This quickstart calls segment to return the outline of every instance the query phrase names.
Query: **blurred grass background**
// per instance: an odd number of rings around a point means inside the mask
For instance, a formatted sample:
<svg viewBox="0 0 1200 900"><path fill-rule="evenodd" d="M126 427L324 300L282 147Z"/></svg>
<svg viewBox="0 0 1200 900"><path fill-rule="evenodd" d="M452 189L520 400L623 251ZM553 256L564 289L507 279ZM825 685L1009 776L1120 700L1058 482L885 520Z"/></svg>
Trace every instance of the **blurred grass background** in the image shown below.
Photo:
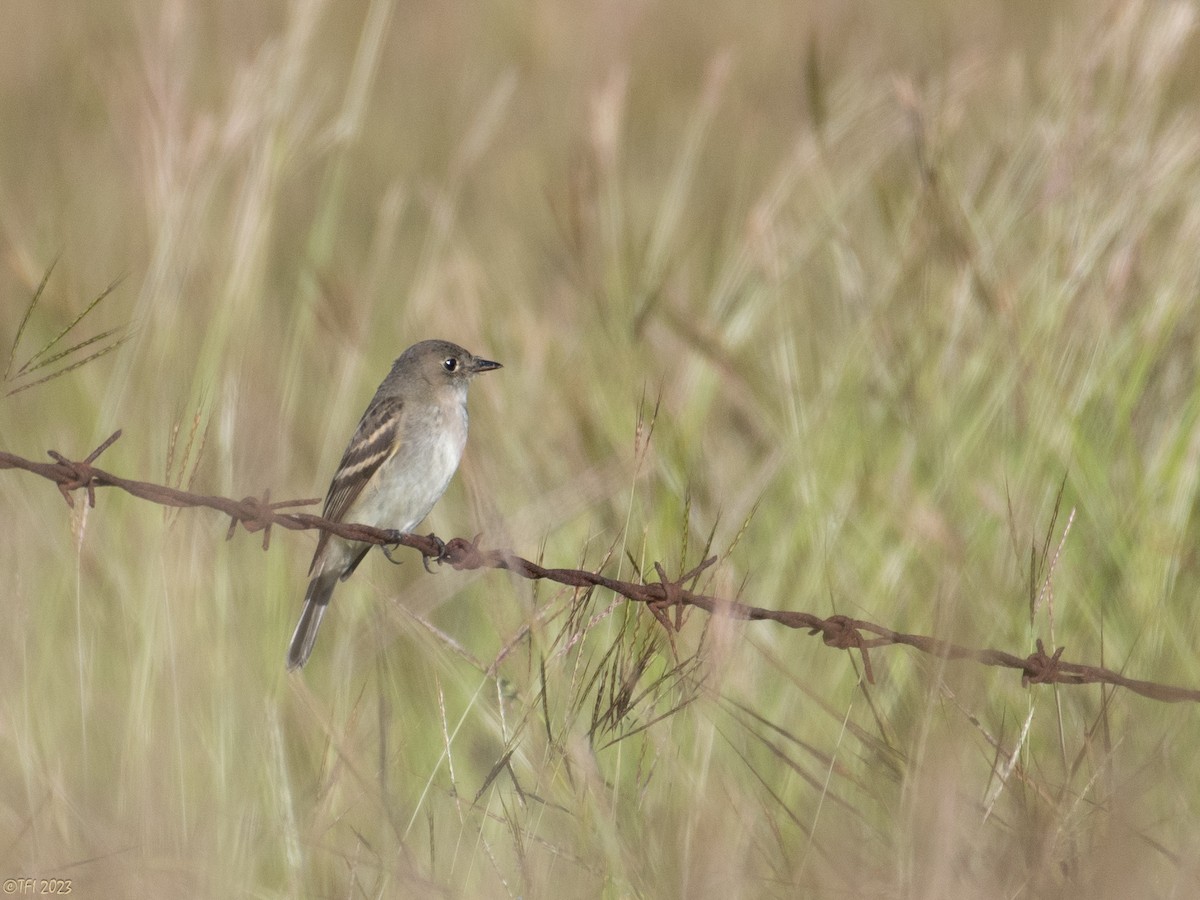
<svg viewBox="0 0 1200 900"><path fill-rule="evenodd" d="M6 52L0 56L0 346L10 347L43 274L60 259L14 350L4 394L33 381L14 373L118 276L125 280L80 323L80 336L117 328L125 343L70 373L0 399L0 447L35 458L51 447L79 458L119 426L126 434L100 461L116 473L239 497L271 488L273 498L321 496L351 429L392 358L416 339L444 336L507 366L472 389L472 433L462 470L428 525L567 566L678 572L699 562L708 538L723 560L702 588L762 606L856 615L885 625L1024 654L1038 637L1135 677L1198 686L1196 511L1199 466L1200 62L1194 3L683 3L169 2L5 4ZM111 491L71 512L48 484L12 471L1 476L0 877L70 877L76 897L257 897L1190 897L1200 892L1200 712L1094 688L1022 689L1015 674L929 660L898 647L873 654L875 685L862 684L856 660L775 626L687 619L675 659L652 617L603 593L575 594L490 573L424 575L415 557L396 569L375 553L340 593L311 665L288 677L282 657L302 597L313 535L276 533L269 552L207 511L168 512ZM1054 570L1030 562L1047 540Z"/></svg>

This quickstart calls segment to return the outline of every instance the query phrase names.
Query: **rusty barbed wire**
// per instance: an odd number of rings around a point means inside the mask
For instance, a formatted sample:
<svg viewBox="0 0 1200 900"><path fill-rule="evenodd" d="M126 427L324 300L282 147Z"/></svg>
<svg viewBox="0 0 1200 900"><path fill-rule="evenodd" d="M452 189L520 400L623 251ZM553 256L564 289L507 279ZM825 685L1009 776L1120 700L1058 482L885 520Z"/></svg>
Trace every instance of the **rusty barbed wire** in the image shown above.
<svg viewBox="0 0 1200 900"><path fill-rule="evenodd" d="M644 603L670 635L681 626L679 611L690 605L714 615L750 621L769 621L820 636L827 646L860 653L867 681L874 682L870 651L884 646L905 645L931 656L948 660L965 660L1021 672L1023 684L1108 684L1162 702L1200 702L1200 690L1130 678L1109 669L1062 660L1063 646L1049 653L1038 638L1035 652L1022 657L999 650L970 648L929 636L898 632L874 623L840 615L822 617L805 612L768 609L695 592L683 587L717 562L713 556L677 578L669 578L660 564L653 565L659 581L627 582L587 570L543 567L510 551L480 549L478 536L471 540L456 537L445 543L433 534L423 536L331 521L314 515L286 510L320 502L319 498L271 502L269 490L260 497L230 498L195 494L159 484L123 478L94 466L96 459L122 435L119 429L81 461L72 461L56 451L48 451L53 463L36 462L0 450L0 469L22 469L54 482L68 505L74 507L74 491L85 490L90 507L95 505L95 488L114 487L139 498L170 507L202 507L216 510L231 518L227 538L232 538L239 524L251 533L263 531L263 549L269 549L271 530L275 525L291 530L321 529L345 538L386 546L403 545L419 551L425 560L447 564L457 570L502 569L529 580L545 580L573 587L602 587L631 601ZM671 608L678 610L673 622L665 613Z"/></svg>

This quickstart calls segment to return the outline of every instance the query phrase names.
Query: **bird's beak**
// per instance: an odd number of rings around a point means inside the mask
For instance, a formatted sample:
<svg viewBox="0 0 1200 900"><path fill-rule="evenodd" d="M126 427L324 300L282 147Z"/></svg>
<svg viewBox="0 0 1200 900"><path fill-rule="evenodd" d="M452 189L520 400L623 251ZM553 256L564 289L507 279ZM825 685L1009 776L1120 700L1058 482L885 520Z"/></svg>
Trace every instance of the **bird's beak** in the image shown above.
<svg viewBox="0 0 1200 900"><path fill-rule="evenodd" d="M475 358L472 368L472 374L478 374L484 372L502 368L500 363L480 358Z"/></svg>

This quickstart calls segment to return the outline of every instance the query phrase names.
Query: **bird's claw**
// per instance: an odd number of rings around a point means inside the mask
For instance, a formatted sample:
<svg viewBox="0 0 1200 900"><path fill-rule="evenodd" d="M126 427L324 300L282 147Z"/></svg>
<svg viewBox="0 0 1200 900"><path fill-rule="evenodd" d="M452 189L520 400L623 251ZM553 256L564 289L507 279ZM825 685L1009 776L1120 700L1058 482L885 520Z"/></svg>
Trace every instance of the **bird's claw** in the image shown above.
<svg viewBox="0 0 1200 900"><path fill-rule="evenodd" d="M389 532L389 537L395 537L396 539L393 543L380 546L381 551L391 564L399 565L404 561L396 559L391 555L393 551L401 546L399 538L401 532L393 530Z"/></svg>
<svg viewBox="0 0 1200 900"><path fill-rule="evenodd" d="M425 570L430 574L436 574L429 566L430 561L440 562L444 560L446 555L446 543L432 533L426 537L435 544L436 554L422 553L422 560ZM392 543L380 545L381 551L390 562L397 565L404 561L393 557L392 552L403 544L400 540L401 532L393 530L387 535L395 539Z"/></svg>
<svg viewBox="0 0 1200 900"><path fill-rule="evenodd" d="M426 537L434 543L438 552L436 556L423 555L422 559L426 572L430 574L436 574L429 566L430 558L439 563L445 558L446 552L446 544L435 534L432 533Z"/></svg>

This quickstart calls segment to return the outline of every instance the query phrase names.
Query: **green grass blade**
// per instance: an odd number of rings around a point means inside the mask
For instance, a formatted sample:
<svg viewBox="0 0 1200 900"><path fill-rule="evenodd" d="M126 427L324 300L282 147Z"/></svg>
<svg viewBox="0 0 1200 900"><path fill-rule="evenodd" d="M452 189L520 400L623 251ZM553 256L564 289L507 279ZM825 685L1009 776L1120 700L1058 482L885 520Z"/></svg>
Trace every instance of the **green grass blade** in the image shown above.
<svg viewBox="0 0 1200 900"><path fill-rule="evenodd" d="M52 260L26 309L13 340L2 380L7 382L15 359L16 351L33 311L36 307L45 289L49 279L61 255L61 253Z"/></svg>

